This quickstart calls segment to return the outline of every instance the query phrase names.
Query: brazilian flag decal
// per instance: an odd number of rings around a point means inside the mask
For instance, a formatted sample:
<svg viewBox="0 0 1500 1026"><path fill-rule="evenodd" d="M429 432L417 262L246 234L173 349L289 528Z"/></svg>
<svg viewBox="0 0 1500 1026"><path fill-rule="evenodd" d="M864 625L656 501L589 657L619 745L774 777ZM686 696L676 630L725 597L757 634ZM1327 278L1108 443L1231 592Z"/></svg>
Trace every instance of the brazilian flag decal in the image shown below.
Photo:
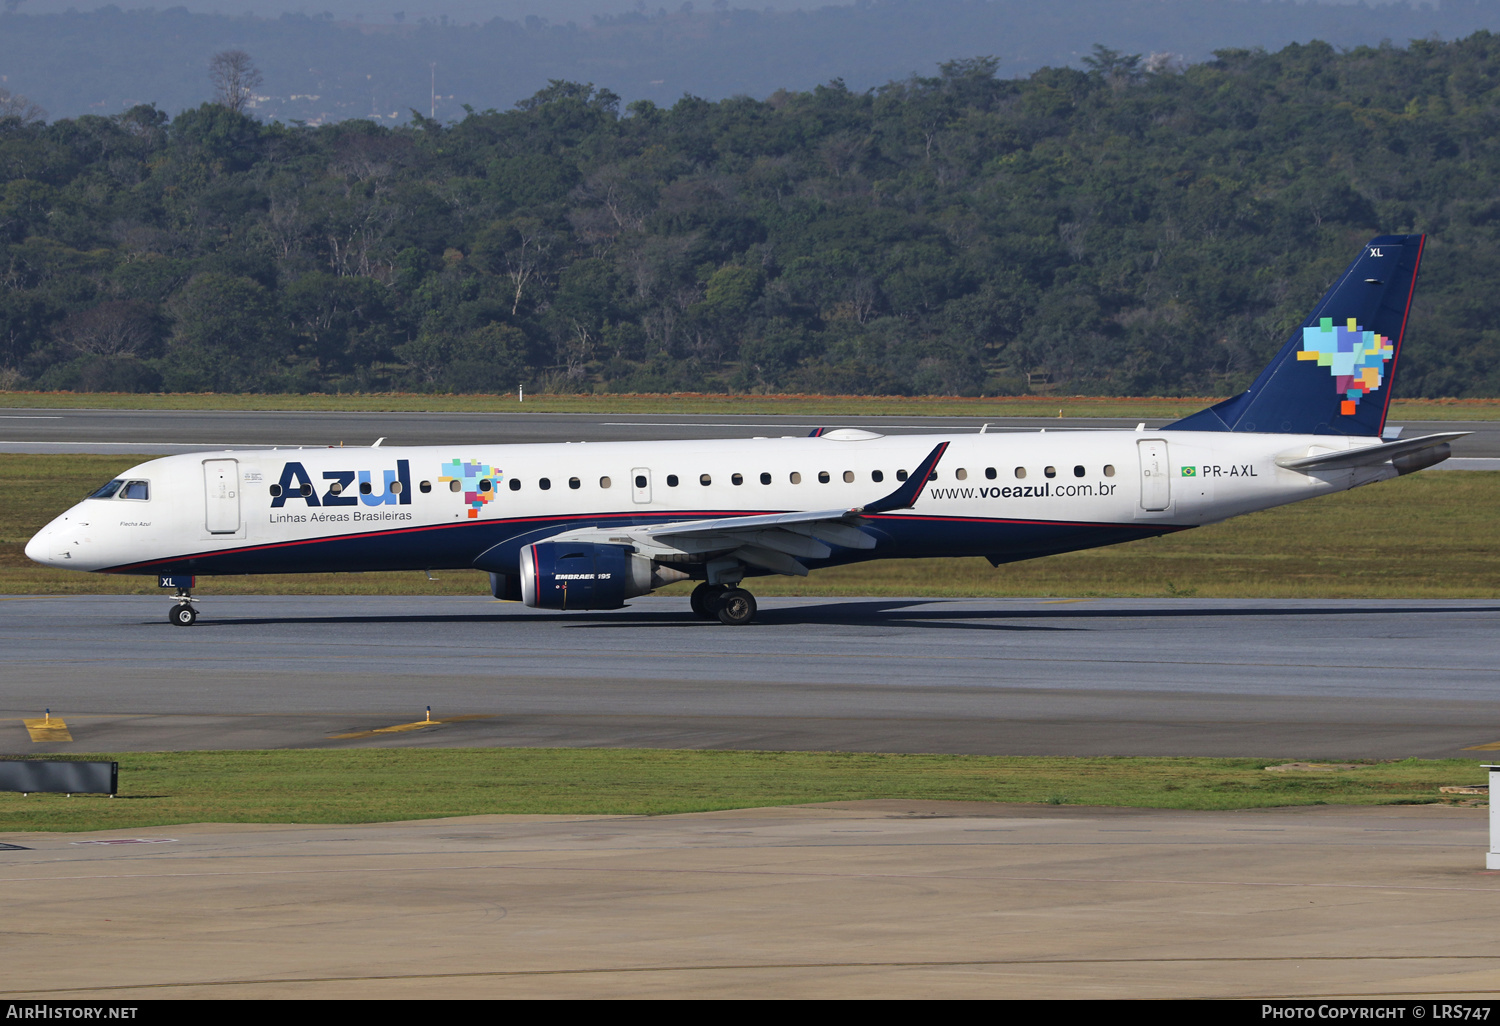
<svg viewBox="0 0 1500 1026"><path fill-rule="evenodd" d="M1183 466L1181 469L1181 477L1196 477L1196 467L1190 466Z"/></svg>

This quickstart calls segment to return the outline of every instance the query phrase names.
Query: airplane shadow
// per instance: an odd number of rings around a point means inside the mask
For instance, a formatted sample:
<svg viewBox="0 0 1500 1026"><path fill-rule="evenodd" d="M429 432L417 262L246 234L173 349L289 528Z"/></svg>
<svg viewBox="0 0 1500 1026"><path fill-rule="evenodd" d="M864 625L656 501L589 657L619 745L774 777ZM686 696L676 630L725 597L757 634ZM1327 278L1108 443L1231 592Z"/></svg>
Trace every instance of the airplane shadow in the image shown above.
<svg viewBox="0 0 1500 1026"><path fill-rule="evenodd" d="M1472 606L1281 606L1261 604L1235 608L1203 607L1132 608L1112 605L1106 600L1084 606L1039 609L975 608L955 609L947 599L874 599L857 601L762 608L751 627L807 625L852 626L878 625L1000 631L1089 631L1083 620L1138 620L1284 618L1305 619L1348 616L1405 616L1417 614L1500 613L1500 605ZM537 613L492 613L339 615L287 617L239 617L225 620L201 619L195 629L225 629L274 625L404 624L538 624ZM628 607L622 610L557 613L548 621L570 629L722 628L717 622L697 619L688 611L635 611Z"/></svg>

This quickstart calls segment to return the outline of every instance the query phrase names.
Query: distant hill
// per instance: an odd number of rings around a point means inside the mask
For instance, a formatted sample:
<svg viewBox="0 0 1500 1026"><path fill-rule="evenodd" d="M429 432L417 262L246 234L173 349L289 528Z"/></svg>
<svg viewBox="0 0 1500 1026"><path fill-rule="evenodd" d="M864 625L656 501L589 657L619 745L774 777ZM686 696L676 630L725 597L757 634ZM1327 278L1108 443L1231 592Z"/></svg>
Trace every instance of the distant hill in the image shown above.
<svg viewBox="0 0 1500 1026"><path fill-rule="evenodd" d="M954 57L995 55L999 77L1022 76L1044 66L1077 66L1095 42L1125 52L1198 62L1222 48L1277 50L1289 43L1320 39L1340 48L1424 38L1454 39L1481 28L1500 29L1500 0L1443 0L1435 5L1400 3L1376 6L1243 0L1055 0L1047 5L1015 0L865 0L855 5L796 11L664 8L556 26L536 18L465 25L407 17L402 24L355 23L291 14L270 18L193 14L183 9L26 14L24 6L0 15L0 86L36 101L54 117L115 113L148 102L172 114L212 98L205 66L213 53L233 47L249 51L265 75L256 117L319 123L355 117L405 123L412 109L436 114L441 121L461 118L464 106L505 109L554 79L595 83L624 97L669 104L687 93L712 100L743 94L763 99L781 88L797 92L838 78L856 92L923 73Z"/></svg>

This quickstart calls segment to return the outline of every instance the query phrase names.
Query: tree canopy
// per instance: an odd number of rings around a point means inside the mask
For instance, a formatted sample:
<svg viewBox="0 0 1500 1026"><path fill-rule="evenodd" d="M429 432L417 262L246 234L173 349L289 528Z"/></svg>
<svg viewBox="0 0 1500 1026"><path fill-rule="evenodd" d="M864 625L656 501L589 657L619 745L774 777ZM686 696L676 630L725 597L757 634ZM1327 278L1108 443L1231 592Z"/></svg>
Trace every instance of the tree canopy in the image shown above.
<svg viewBox="0 0 1500 1026"><path fill-rule="evenodd" d="M1002 395L1042 380L1081 394L1226 394L1245 385L1369 236L1421 230L1431 236L1399 388L1404 395L1500 395L1500 299L1491 283L1500 267L1500 37L1483 31L1462 40L1341 51L1317 42L1270 52L1235 49L1189 67L1096 47L1081 70L1047 67L1022 79L997 78L994 58L947 61L935 73L856 93L837 80L805 92L625 106L609 90L556 80L509 111L474 111L448 125L420 116L396 129L356 120L316 127L265 123L210 103L170 118L153 106L57 121L0 113L0 387L283 391L408 389L705 390Z"/></svg>

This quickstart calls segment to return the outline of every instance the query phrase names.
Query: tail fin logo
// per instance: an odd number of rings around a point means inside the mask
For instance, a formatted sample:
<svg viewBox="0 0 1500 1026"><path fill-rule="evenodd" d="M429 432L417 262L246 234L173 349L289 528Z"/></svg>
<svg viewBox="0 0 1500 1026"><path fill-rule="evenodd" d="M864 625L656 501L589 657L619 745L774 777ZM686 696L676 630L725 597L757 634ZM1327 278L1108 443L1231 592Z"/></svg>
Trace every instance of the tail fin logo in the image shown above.
<svg viewBox="0 0 1500 1026"><path fill-rule="evenodd" d="M1341 415L1354 415L1361 398L1380 387L1384 379L1385 365L1394 357L1394 348L1389 338L1363 329L1354 318L1348 318L1345 326L1335 326L1332 317L1322 317L1317 326L1303 328L1302 350L1297 354L1298 361L1316 361L1319 366L1327 368L1335 380L1335 390L1346 396L1339 407Z"/></svg>

